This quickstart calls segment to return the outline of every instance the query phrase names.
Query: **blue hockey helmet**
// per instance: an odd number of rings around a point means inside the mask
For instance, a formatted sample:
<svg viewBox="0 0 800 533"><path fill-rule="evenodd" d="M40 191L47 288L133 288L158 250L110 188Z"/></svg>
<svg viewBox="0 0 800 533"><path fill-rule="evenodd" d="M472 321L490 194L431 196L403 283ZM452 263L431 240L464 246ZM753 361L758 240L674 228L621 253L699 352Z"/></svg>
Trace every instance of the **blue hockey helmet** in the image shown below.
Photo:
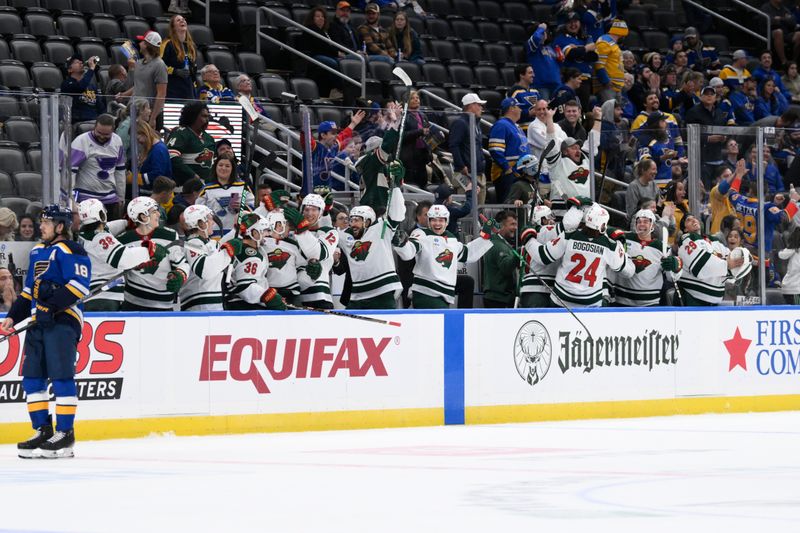
<svg viewBox="0 0 800 533"><path fill-rule="evenodd" d="M60 206L56 204L51 204L44 207L41 213L41 218L51 220L56 223L63 222L68 227L70 227L73 221L73 213L69 208Z"/></svg>

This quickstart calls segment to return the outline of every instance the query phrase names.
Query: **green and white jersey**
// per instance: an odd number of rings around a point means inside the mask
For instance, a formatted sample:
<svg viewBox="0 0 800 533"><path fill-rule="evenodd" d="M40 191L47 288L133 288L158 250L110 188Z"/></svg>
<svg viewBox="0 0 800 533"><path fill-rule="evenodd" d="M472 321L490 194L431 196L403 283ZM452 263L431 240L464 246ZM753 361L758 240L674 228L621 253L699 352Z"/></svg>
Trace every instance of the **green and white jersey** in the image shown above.
<svg viewBox="0 0 800 533"><path fill-rule="evenodd" d="M333 264L333 254L338 244L339 237L338 230L326 225L312 230L308 230L295 236L302 252L297 262L297 277L301 292L300 297L301 302L327 301L333 303L330 288L330 274ZM308 235L315 237L321 246L317 246L319 253L318 260L322 268L322 272L316 280L312 280L306 272L307 261L317 259L309 256L308 247L300 239L307 239Z"/></svg>
<svg viewBox="0 0 800 533"><path fill-rule="evenodd" d="M520 293L549 293L555 283L556 274L559 266L558 261L547 265L532 262L531 258L538 254L538 248L568 231L574 231L581 222L583 215L582 210L573 206L565 214L562 221L552 225L542 226L537 227L537 237L528 241L523 248L523 253L526 263ZM548 285L546 286L537 278L534 272Z"/></svg>
<svg viewBox="0 0 800 533"><path fill-rule="evenodd" d="M232 261L233 268L231 278L231 283L227 294L228 302L239 307L245 303L250 305L254 308L263 307L261 300L262 295L269 289L266 273L268 264L264 259L259 250L245 244L240 252Z"/></svg>
<svg viewBox="0 0 800 533"><path fill-rule="evenodd" d="M544 265L559 262L553 292L565 303L573 307L598 307L602 305L603 291L607 268L617 271L623 271L629 276L634 270L633 264L627 257L621 243L613 241L603 234L592 237L580 230L564 234L539 247L539 253L533 259ZM553 297L552 301L559 306L557 299Z"/></svg>
<svg viewBox="0 0 800 533"><path fill-rule="evenodd" d="M127 224L127 220L116 220L107 223L105 228L95 232L81 231L77 240L85 249L92 265L92 276L89 290L95 290L120 276L123 270L129 269L149 260L149 254L146 248L127 248L114 236L125 230ZM106 291L102 292L86 301L96 301L100 300L122 302L124 291L124 281Z"/></svg>
<svg viewBox="0 0 800 533"><path fill-rule="evenodd" d="M447 303L452 304L455 300L455 287L459 262L469 263L478 261L492 246L491 240L478 237L466 245L462 243L451 233L446 231L440 236L429 229L418 228L411 233L409 240L403 247L395 248L400 258L407 261L416 257L416 263L413 272L414 276L411 291L431 296L443 298Z"/></svg>
<svg viewBox="0 0 800 533"><path fill-rule="evenodd" d="M715 238L694 233L689 233L681 236L679 252L679 257L683 263L682 277L679 282L680 290L685 291L696 299L712 304L717 305L722 301L724 294L725 281L728 275L727 258L730 252L722 243Z"/></svg>
<svg viewBox="0 0 800 533"><path fill-rule="evenodd" d="M268 261L267 278L270 287L280 290L288 290L294 295L299 295L300 291L297 272L297 262L301 254L298 244L294 238L276 239L269 237L262 244L259 250L261 254Z"/></svg>
<svg viewBox="0 0 800 533"><path fill-rule="evenodd" d="M189 268L183 250L175 246L170 248L167 254L154 270L131 270L126 273L125 280L124 301L139 306L167 310L172 310L176 295L166 289L167 275L174 269L181 270L188 278ZM144 241L149 240L167 248L179 237L173 229L158 227L148 235L142 236L134 230L127 231L119 236L119 241L128 248L141 248Z"/></svg>
<svg viewBox="0 0 800 533"><path fill-rule="evenodd" d="M168 140L167 145L173 170L173 176L177 183L181 185L196 174L204 181L208 179L211 169L215 151L215 143L213 137L205 131L199 136L189 128L181 126L172 131Z"/></svg>
<svg viewBox="0 0 800 533"><path fill-rule="evenodd" d="M614 301L622 305L634 307L647 306L655 306L659 304L660 294L663 283L661 261L664 256L662 249L662 241L658 240L644 241L640 240L635 232L625 233L626 241L626 253L637 271L632 277L627 277L622 274L613 271L609 271L609 280L614 288Z"/></svg>
<svg viewBox="0 0 800 533"><path fill-rule="evenodd" d="M204 238L194 235L187 238L184 244L184 253L190 269L189 277L179 292L180 305L182 311L223 310L222 284L224 284L225 270L231 263L231 258L227 252L220 249L217 241Z"/></svg>

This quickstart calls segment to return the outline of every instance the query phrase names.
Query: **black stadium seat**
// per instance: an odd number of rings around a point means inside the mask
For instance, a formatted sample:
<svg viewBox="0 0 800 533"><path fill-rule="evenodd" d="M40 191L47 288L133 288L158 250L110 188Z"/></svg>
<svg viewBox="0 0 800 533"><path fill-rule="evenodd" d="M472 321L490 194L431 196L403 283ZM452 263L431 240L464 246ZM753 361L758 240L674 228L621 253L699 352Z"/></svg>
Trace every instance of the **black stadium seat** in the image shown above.
<svg viewBox="0 0 800 533"><path fill-rule="evenodd" d="M86 16L90 16L96 14L104 12L104 8L102 0L73 0L74 9Z"/></svg>
<svg viewBox="0 0 800 533"><path fill-rule="evenodd" d="M396 66L401 68L409 77L413 82L421 82L423 79L421 70L418 64L404 61L402 62L398 62Z"/></svg>
<svg viewBox="0 0 800 533"><path fill-rule="evenodd" d="M150 24L142 17L134 16L124 17L121 23L122 32L124 36L134 42L138 35L144 35L144 34L151 29Z"/></svg>
<svg viewBox="0 0 800 533"><path fill-rule="evenodd" d="M189 30L196 45L200 47L204 47L215 43L214 35L211 29L206 26L197 24L189 24ZM166 33L162 34L166 36Z"/></svg>
<svg viewBox="0 0 800 533"><path fill-rule="evenodd" d="M76 50L82 57L87 58L94 56L100 57L100 64L105 65L109 64L109 59L107 50L100 39L90 37L81 39L80 41L76 46Z"/></svg>
<svg viewBox="0 0 800 533"><path fill-rule="evenodd" d="M297 96L301 100L305 102L310 102L320 98L319 91L316 83L313 79L298 77L294 77L290 82L291 92Z"/></svg>
<svg viewBox="0 0 800 533"><path fill-rule="evenodd" d="M470 86L476 84L477 82L472 70L468 65L460 64L451 64L448 68L452 82L461 86Z"/></svg>
<svg viewBox="0 0 800 533"><path fill-rule="evenodd" d="M481 38L490 42L503 41L504 39L504 35L499 25L493 22L479 22L477 25L478 33Z"/></svg>
<svg viewBox="0 0 800 533"><path fill-rule="evenodd" d="M0 60L0 84L11 89L16 90L23 88L29 88L33 86L27 70L22 62L15 60ZM4 161L1 157L0 161Z"/></svg>
<svg viewBox="0 0 800 533"><path fill-rule="evenodd" d="M430 18L426 20L427 34L431 35L438 39L445 39L452 35L450 26L446 20Z"/></svg>
<svg viewBox="0 0 800 533"><path fill-rule="evenodd" d="M426 93L430 93L445 100L449 100L449 94L444 88L432 86L424 89L426 92L422 92L422 99L425 106L435 109L443 109L444 105L438 100ZM459 106L461 102L454 102Z"/></svg>
<svg viewBox="0 0 800 533"><path fill-rule="evenodd" d="M134 9L129 0L105 0L105 9L104 11L116 17L121 18L125 16L134 15Z"/></svg>
<svg viewBox="0 0 800 533"><path fill-rule="evenodd" d="M25 116L19 116L15 117L9 117L4 124L5 135L8 140L17 143L20 147L25 148L33 143L37 143L41 141L39 130L33 118Z"/></svg>
<svg viewBox="0 0 800 533"><path fill-rule="evenodd" d="M429 12L439 15L444 17L448 15L453 14L453 8L449 0L427 0L426 5Z"/></svg>
<svg viewBox="0 0 800 533"><path fill-rule="evenodd" d="M74 8L72 0L41 0L40 2L42 7L46 8L48 10L52 13L59 13L63 11L69 10L73 10Z"/></svg>
<svg viewBox="0 0 800 533"><path fill-rule="evenodd" d="M29 148L26 155L28 166L32 171L40 172L42 169L42 155L41 148Z"/></svg>
<svg viewBox="0 0 800 533"><path fill-rule="evenodd" d="M163 12L161 4L158 0L134 0L133 4L137 15L145 18L149 20L154 20L163 15Z"/></svg>
<svg viewBox="0 0 800 533"><path fill-rule="evenodd" d="M649 50L665 50L669 48L669 43L670 39L667 33L660 31L642 31L641 36L645 46Z"/></svg>
<svg viewBox="0 0 800 533"><path fill-rule="evenodd" d="M471 0L453 0L453 13L462 17L465 19L472 20L478 15L478 9L475 3Z"/></svg>
<svg viewBox="0 0 800 533"><path fill-rule="evenodd" d="M640 29L638 30L649 28L655 26L650 21L650 16L645 10L633 8L625 8L624 18L629 27Z"/></svg>
<svg viewBox="0 0 800 533"><path fill-rule="evenodd" d="M26 170L26 166L25 157L23 152L15 142L4 140L0 142L0 159L3 163L3 171L9 173Z"/></svg>
<svg viewBox="0 0 800 533"><path fill-rule="evenodd" d="M36 8L40 7L38 1L39 0L10 0L10 5L15 8L19 11L23 11L29 8Z"/></svg>
<svg viewBox="0 0 800 533"><path fill-rule="evenodd" d="M372 77L382 82L388 82L396 78L392 73L393 66L388 63L381 61L369 61L369 71Z"/></svg>
<svg viewBox="0 0 800 533"><path fill-rule="evenodd" d="M54 63L57 65L63 65L70 56L74 55L74 48L69 38L62 36L48 38L42 45L46 60Z"/></svg>
<svg viewBox="0 0 800 533"><path fill-rule="evenodd" d="M477 7L481 15L491 20L494 20L504 18L505 14L502 8L502 4L493 0L478 0Z"/></svg>
<svg viewBox="0 0 800 533"><path fill-rule="evenodd" d="M17 194L19 197L26 198L30 200L38 200L42 198L43 187L42 176L39 172L22 171L20 172L15 172L13 177L17 190Z"/></svg>
<svg viewBox="0 0 800 533"><path fill-rule="evenodd" d="M343 113L341 109L337 107L324 106L316 107L317 118L320 123L326 121L333 121L342 128L343 124L344 117Z"/></svg>
<svg viewBox="0 0 800 533"><path fill-rule="evenodd" d="M33 36L25 35L17 35L9 43L13 57L18 60L29 65L35 62L43 61L44 57L38 41Z"/></svg>
<svg viewBox="0 0 800 533"><path fill-rule="evenodd" d="M277 102L281 101L281 93L287 91L287 85L285 80L280 76L273 74L266 74L258 77L258 83L259 91L261 95L268 98L273 101Z"/></svg>
<svg viewBox="0 0 800 533"><path fill-rule="evenodd" d="M486 66L481 65L474 67L473 71L475 76L476 82L480 85L492 89L502 86L503 84L497 69L493 66Z"/></svg>
<svg viewBox="0 0 800 533"><path fill-rule="evenodd" d="M109 41L123 36L123 34L116 19L112 16L107 14L96 14L90 21L90 26L94 36L105 41Z"/></svg>
<svg viewBox="0 0 800 533"><path fill-rule="evenodd" d="M422 65L423 78L427 81L436 85L442 85L451 81L447 70L443 65L434 63L427 63Z"/></svg>
<svg viewBox="0 0 800 533"><path fill-rule="evenodd" d="M11 53L8 44L4 39L0 39L0 60L7 59L11 59Z"/></svg>
<svg viewBox="0 0 800 533"><path fill-rule="evenodd" d="M463 41L458 43L458 48L461 58L471 64L475 64L484 59L483 49L480 44L468 41Z"/></svg>
<svg viewBox="0 0 800 533"><path fill-rule="evenodd" d="M61 34L76 40L90 35L89 29L85 19L83 17L75 15L62 15L57 19L58 26Z"/></svg>
<svg viewBox="0 0 800 533"><path fill-rule="evenodd" d="M448 62L458 57L454 43L450 41L442 40L430 40L429 46L433 56L443 62Z"/></svg>
<svg viewBox="0 0 800 533"><path fill-rule="evenodd" d="M60 88L63 81L62 71L55 64L47 62L39 62L33 64L30 69L31 75L35 86L41 89L52 91Z"/></svg>
<svg viewBox="0 0 800 533"><path fill-rule="evenodd" d="M15 34L23 33L23 25L22 20L15 9L7 7L0 7L0 34L9 36Z"/></svg>
<svg viewBox="0 0 800 533"><path fill-rule="evenodd" d="M240 70L247 73L252 76L256 76L262 74L266 69L265 59L260 55L253 52L238 52L237 57Z"/></svg>
<svg viewBox="0 0 800 533"><path fill-rule="evenodd" d="M215 45L206 49L206 59L208 64L214 64L223 74L229 72L238 70L238 67L234 56L226 47L219 45Z"/></svg>
<svg viewBox="0 0 800 533"><path fill-rule="evenodd" d="M475 26L471 21L467 20L451 20L452 35L464 41L470 41L475 39L477 34Z"/></svg>
<svg viewBox="0 0 800 533"><path fill-rule="evenodd" d="M481 99L486 100L485 108L491 112L495 113L499 111L500 103L504 97L504 93L493 89L485 89L479 91L479 95Z"/></svg>
<svg viewBox="0 0 800 533"><path fill-rule="evenodd" d="M522 24L512 23L507 23L502 26L505 40L514 43L518 43L525 42L530 36Z"/></svg>
<svg viewBox="0 0 800 533"><path fill-rule="evenodd" d="M509 50L506 45L495 43L488 43L484 45L484 52L488 60L496 64L501 64L510 62Z"/></svg>
<svg viewBox="0 0 800 533"><path fill-rule="evenodd" d="M33 35L40 38L55 35L56 33L55 22L50 14L40 13L30 13L25 16L25 24L28 28L28 32Z"/></svg>
<svg viewBox="0 0 800 533"><path fill-rule="evenodd" d="M20 115L21 113L19 104L16 97L12 96L0 96L0 121L5 121L8 117L13 116Z"/></svg>
<svg viewBox="0 0 800 533"><path fill-rule="evenodd" d="M18 195L15 184L11 176L7 172L0 171L0 198L9 197L14 197Z"/></svg>
<svg viewBox="0 0 800 533"><path fill-rule="evenodd" d="M10 197L5 197L0 200L0 207L6 207L12 210L16 214L17 218L21 218L25 213L30 204L29 200L24 198Z"/></svg>

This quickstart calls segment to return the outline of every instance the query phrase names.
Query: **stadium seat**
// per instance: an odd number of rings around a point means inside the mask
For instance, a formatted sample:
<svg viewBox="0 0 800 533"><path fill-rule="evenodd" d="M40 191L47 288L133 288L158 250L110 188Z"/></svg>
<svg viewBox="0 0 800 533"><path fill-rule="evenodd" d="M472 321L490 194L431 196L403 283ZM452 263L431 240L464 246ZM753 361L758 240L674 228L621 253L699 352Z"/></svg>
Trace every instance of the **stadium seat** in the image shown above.
<svg viewBox="0 0 800 533"><path fill-rule="evenodd" d="M641 36L645 47L649 50L667 50L669 47L669 43L670 39L668 34L664 32L655 30L657 31L642 31Z"/></svg>
<svg viewBox="0 0 800 533"><path fill-rule="evenodd" d="M64 65L67 59L74 54L74 48L70 39L63 36L54 36L47 39L42 45L44 51L45 59L57 65Z"/></svg>
<svg viewBox="0 0 800 533"><path fill-rule="evenodd" d="M273 26L279 28L285 28L289 26L289 23L277 17L270 13L268 16L268 25ZM270 5L270 8L275 12L284 17L291 19L292 15L291 11L287 8Z"/></svg>
<svg viewBox="0 0 800 533"><path fill-rule="evenodd" d="M10 197L14 197L18 196L15 184L11 176L7 172L0 171L0 198Z"/></svg>
<svg viewBox="0 0 800 533"><path fill-rule="evenodd" d="M427 0L426 4L428 12L444 17L453 13L453 8L449 0Z"/></svg>
<svg viewBox="0 0 800 533"><path fill-rule="evenodd" d="M197 24L190 24L189 27L192 37L198 47L204 47L215 43L215 39L212 30L206 26ZM167 35L165 32L163 35Z"/></svg>
<svg viewBox="0 0 800 533"><path fill-rule="evenodd" d="M43 189L42 176L39 172L24 171L20 172L14 172L13 179L17 189L17 196L31 200L41 200Z"/></svg>
<svg viewBox="0 0 800 533"><path fill-rule="evenodd" d="M531 12L532 20L537 23L548 22L554 19L554 12L556 8L552 5L542 4L531 4Z"/></svg>
<svg viewBox="0 0 800 533"><path fill-rule="evenodd" d="M15 60L0 60L0 84L13 90L18 90L22 88L29 88L33 86L27 70L22 62Z"/></svg>
<svg viewBox="0 0 800 533"><path fill-rule="evenodd" d="M296 22L303 24L305 23L305 19L309 12L310 12L310 8L306 7L292 7L292 19Z"/></svg>
<svg viewBox="0 0 800 533"><path fill-rule="evenodd" d="M124 36L134 42L138 35L144 35L144 34L151 29L150 25L145 18L138 16L128 16L122 20L121 25Z"/></svg>
<svg viewBox="0 0 800 533"><path fill-rule="evenodd" d="M320 98L319 91L316 83L313 79L298 77L294 77L290 82L291 92L297 96L301 100L305 102L311 102Z"/></svg>
<svg viewBox="0 0 800 533"><path fill-rule="evenodd" d="M459 53L462 59L471 64L476 64L484 59L483 50L480 44L469 41L464 41L457 43Z"/></svg>
<svg viewBox="0 0 800 533"><path fill-rule="evenodd" d="M422 100L425 106L434 109L442 109L445 107L443 103L437 99L430 96L432 94L449 102L450 98L448 91L441 87L433 86L431 87L426 87L422 93ZM460 102L455 102L456 105L460 105Z"/></svg>
<svg viewBox="0 0 800 533"><path fill-rule="evenodd" d="M479 95L481 99L486 100L485 108L489 111L493 113L498 113L500 106L500 104L504 97L504 93L497 90L489 89L479 90Z"/></svg>
<svg viewBox="0 0 800 533"><path fill-rule="evenodd" d="M347 126L344 122L345 118L341 108L325 106L321 106L316 108L317 119L319 123L326 121L333 121L341 127Z"/></svg>
<svg viewBox="0 0 800 533"><path fill-rule="evenodd" d="M40 0L42 7L55 14L59 14L64 11L73 10L74 8L72 0Z"/></svg>
<svg viewBox="0 0 800 533"><path fill-rule="evenodd" d="M25 16L25 24L28 30L28 32L38 38L42 38L54 35L56 34L55 22L49 13L30 13Z"/></svg>
<svg viewBox="0 0 800 533"><path fill-rule="evenodd" d="M267 103L261 103L262 107L269 117L273 120L280 123L284 123L285 119L283 106L275 104Z"/></svg>
<svg viewBox="0 0 800 533"><path fill-rule="evenodd" d="M122 37L123 34L116 19L112 16L108 14L95 14L90 21L90 26L94 36L106 42Z"/></svg>
<svg viewBox="0 0 800 533"><path fill-rule="evenodd" d="M24 153L17 144L11 141L4 140L0 142L0 159L3 163L3 171L9 173L26 170L26 165Z"/></svg>
<svg viewBox="0 0 800 533"><path fill-rule="evenodd" d="M454 42L437 39L429 41L429 46L433 57L437 58L441 61L448 62L457 58L458 56Z"/></svg>
<svg viewBox="0 0 800 533"><path fill-rule="evenodd" d="M165 38L169 33L169 20L165 20L156 20L153 24L153 30L157 32Z"/></svg>
<svg viewBox="0 0 800 533"><path fill-rule="evenodd" d="M709 33L701 36L703 42L705 46L715 47L718 52L721 52L730 50L730 46L729 39L725 35L717 34L713 34Z"/></svg>
<svg viewBox="0 0 800 533"><path fill-rule="evenodd" d="M422 66L422 73L425 80L436 85L442 85L451 81L447 70L443 65L434 63L427 63Z"/></svg>
<svg viewBox="0 0 800 533"><path fill-rule="evenodd" d="M452 31L450 25L446 20L433 18L426 19L426 27L427 29L426 33L438 39L446 39L452 35Z"/></svg>
<svg viewBox="0 0 800 533"><path fill-rule="evenodd" d="M458 64L450 64L448 68L452 82L458 85L468 87L477 84L477 80L476 80L472 70L468 65Z"/></svg>
<svg viewBox="0 0 800 533"><path fill-rule="evenodd" d="M504 35L499 25L494 22L477 22L478 35L482 38L490 42L497 42L504 41Z"/></svg>
<svg viewBox="0 0 800 533"><path fill-rule="evenodd" d="M42 153L40 148L29 148L26 155L28 166L32 171L40 172L42 168Z"/></svg>
<svg viewBox="0 0 800 533"><path fill-rule="evenodd" d="M113 45L109 46L110 60L112 64L117 64L126 65L128 59L122 45Z"/></svg>
<svg viewBox="0 0 800 533"><path fill-rule="evenodd" d="M266 70L266 65L263 56L260 55L253 52L238 52L237 57L240 70L247 73L252 76L258 76Z"/></svg>
<svg viewBox="0 0 800 533"><path fill-rule="evenodd" d="M15 96L0 96L0 122L5 121L8 117L13 116L20 115L21 113L19 103Z"/></svg>
<svg viewBox="0 0 800 533"><path fill-rule="evenodd" d="M478 17L478 9L475 3L471 0L453 0L453 6L452 13L460 16L468 20L474 20L477 15Z"/></svg>
<svg viewBox="0 0 800 533"><path fill-rule="evenodd" d="M258 83L260 94L275 102L281 101L281 93L287 91L287 85L285 80L280 76L273 74L264 74L258 78Z"/></svg>
<svg viewBox="0 0 800 533"><path fill-rule="evenodd" d="M680 28L681 26L680 18L676 12L668 9L657 9L652 12L652 23L659 29L666 32L670 32L674 29Z"/></svg>
<svg viewBox="0 0 800 533"><path fill-rule="evenodd" d="M502 26L504 34L504 40L514 43L521 43L526 41L530 36L522 24L512 23L507 23Z"/></svg>
<svg viewBox="0 0 800 533"><path fill-rule="evenodd" d="M368 67L372 77L382 82L388 82L396 79L392 72L393 68L391 64L381 61L370 61Z"/></svg>
<svg viewBox="0 0 800 533"><path fill-rule="evenodd" d="M417 16L413 13L406 12L409 16L409 23L414 31L421 35L425 33L425 20Z"/></svg>
<svg viewBox="0 0 800 533"><path fill-rule="evenodd" d="M0 198L0 207L6 207L12 210L16 215L18 219L22 217L25 213L30 204L30 200L25 198L11 197Z"/></svg>
<svg viewBox="0 0 800 533"><path fill-rule="evenodd" d="M495 89L503 85L503 83L496 67L479 65L473 68L473 70L477 84L481 85L490 89Z"/></svg>
<svg viewBox="0 0 800 533"><path fill-rule="evenodd" d="M39 220L41 217L41 213L43 209L42 203L39 201L30 202L25 212L25 214L32 216L35 220Z"/></svg>
<svg viewBox="0 0 800 533"><path fill-rule="evenodd" d="M85 19L81 16L65 14L59 17L57 21L60 33L74 40L90 36L89 29Z"/></svg>
<svg viewBox="0 0 800 533"><path fill-rule="evenodd" d="M82 57L87 58L94 56L100 57L100 65L107 65L109 62L109 58L107 50L100 39L88 37L81 39L79 43L76 46L76 51L81 54Z"/></svg>
<svg viewBox="0 0 800 533"><path fill-rule="evenodd" d="M526 56L524 44L511 44L509 47L509 60L506 62L515 63L527 63L527 58Z"/></svg>
<svg viewBox="0 0 800 533"><path fill-rule="evenodd" d="M13 57L18 60L28 65L39 61L43 61L44 57L38 41L32 35L18 34L9 43Z"/></svg>
<svg viewBox="0 0 800 533"><path fill-rule="evenodd" d="M624 18L629 27L637 28L639 30L655 27L655 25L651 24L649 14L643 9L638 9L629 7L625 9Z"/></svg>
<svg viewBox="0 0 800 533"><path fill-rule="evenodd" d="M73 3L75 10L81 13L85 16L91 16L100 13L104 13L104 8L102 0L73 0Z"/></svg>
<svg viewBox="0 0 800 533"><path fill-rule="evenodd" d="M154 20L163 15L163 10L159 0L135 0L133 3L137 15L149 20Z"/></svg>
<svg viewBox="0 0 800 533"><path fill-rule="evenodd" d="M37 62L30 67L30 71L34 85L39 88L49 91L53 91L60 88L63 81L63 77L61 69L54 64L49 62Z"/></svg>
<svg viewBox="0 0 800 533"><path fill-rule="evenodd" d="M225 46L219 45L214 45L207 48L205 55L208 64L213 64L224 74L228 72L239 70L236 61L236 60L232 53Z"/></svg>
<svg viewBox="0 0 800 533"><path fill-rule="evenodd" d="M423 80L422 74L419 64L403 61L396 64L396 66L402 69L409 77L413 82L417 83Z"/></svg>
<svg viewBox="0 0 800 533"><path fill-rule="evenodd" d="M485 55L489 61L499 65L510 62L509 50L507 46L503 44L493 43L486 43L483 48Z"/></svg>
<svg viewBox="0 0 800 533"><path fill-rule="evenodd" d="M490 20L496 20L505 17L504 12L502 8L502 4L493 0L478 0L477 5L478 12L484 17Z"/></svg>
<svg viewBox="0 0 800 533"><path fill-rule="evenodd" d="M7 59L11 59L11 53L7 43L4 39L0 39L0 60Z"/></svg>
<svg viewBox="0 0 800 533"><path fill-rule="evenodd" d="M514 67L510 66L504 66L499 69L500 74L504 85L510 87L516 84L518 80L514 74Z"/></svg>
<svg viewBox="0 0 800 533"><path fill-rule="evenodd" d="M74 138L82 134L93 130L95 125L95 121L89 121L79 122L73 125L73 138Z"/></svg>
<svg viewBox="0 0 800 533"><path fill-rule="evenodd" d="M462 99L465 95L469 93L474 92L472 89L463 87L453 87L449 89L449 96L447 100L458 105L459 105Z"/></svg>
<svg viewBox="0 0 800 533"><path fill-rule="evenodd" d="M29 8L38 8L39 6L38 0L11 0L9 5L15 8L19 11L24 11Z"/></svg>
<svg viewBox="0 0 800 533"><path fill-rule="evenodd" d="M15 117L9 117L4 124L5 135L8 140L17 143L21 148L26 149L31 143L37 143L41 141L39 130L33 118L26 116L19 116Z"/></svg>
<svg viewBox="0 0 800 533"><path fill-rule="evenodd" d="M134 10L129 0L105 0L105 9L104 11L118 18L120 18L131 15L135 15Z"/></svg>
<svg viewBox="0 0 800 533"><path fill-rule="evenodd" d="M516 22L520 24L525 24L530 23L533 19L533 13L526 4L518 2L505 2L503 6L505 13L505 18Z"/></svg>
<svg viewBox="0 0 800 533"><path fill-rule="evenodd" d="M475 26L470 20L451 20L452 35L464 41L474 41L476 37L477 33Z"/></svg>
<svg viewBox="0 0 800 533"><path fill-rule="evenodd" d="M640 49L644 49L645 45L638 31L633 30L629 30L629 34L625 38L625 43L627 48L633 50Z"/></svg>
<svg viewBox="0 0 800 533"><path fill-rule="evenodd" d="M0 7L0 34L8 36L15 34L19 34L23 32L23 24L22 20L14 8L6 7Z"/></svg>

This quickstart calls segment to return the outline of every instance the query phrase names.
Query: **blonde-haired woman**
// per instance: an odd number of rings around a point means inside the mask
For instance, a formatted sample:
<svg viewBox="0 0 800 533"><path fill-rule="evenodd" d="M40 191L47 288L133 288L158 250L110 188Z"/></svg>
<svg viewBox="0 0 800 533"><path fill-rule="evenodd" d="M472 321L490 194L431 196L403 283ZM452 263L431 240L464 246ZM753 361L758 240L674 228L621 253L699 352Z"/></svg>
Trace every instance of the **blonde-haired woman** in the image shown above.
<svg viewBox="0 0 800 533"><path fill-rule="evenodd" d="M140 120L137 123L138 159L139 167L140 186L147 190L151 189L153 181L159 176L164 176L172 179L172 170L169 153L167 147L153 128L146 121Z"/></svg>
<svg viewBox="0 0 800 533"><path fill-rule="evenodd" d="M187 20L182 15L175 15L170 20L168 37L162 44L161 56L167 67L168 78L166 98L170 100L174 99L187 100L195 98L195 87L194 83L196 71L196 65L197 49L188 28Z"/></svg>
<svg viewBox="0 0 800 533"><path fill-rule="evenodd" d="M18 222L16 214L10 209L3 206L0 210L0 241L4 242L13 241L15 240L15 232L18 227Z"/></svg>

